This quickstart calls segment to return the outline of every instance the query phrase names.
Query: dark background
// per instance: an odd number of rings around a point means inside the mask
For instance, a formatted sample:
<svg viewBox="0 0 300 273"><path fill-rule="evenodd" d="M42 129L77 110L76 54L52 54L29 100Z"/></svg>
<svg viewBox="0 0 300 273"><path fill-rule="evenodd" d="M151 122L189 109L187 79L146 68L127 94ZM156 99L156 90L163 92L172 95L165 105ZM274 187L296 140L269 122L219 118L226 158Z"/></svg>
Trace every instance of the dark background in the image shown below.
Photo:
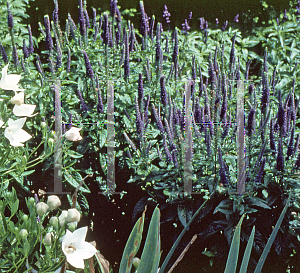
<svg viewBox="0 0 300 273"><path fill-rule="evenodd" d="M175 26L181 28L181 25L188 16L191 10L193 13L193 17L190 23L191 29L197 29L199 26L199 18L203 17L211 23L210 27L215 27L215 18L218 18L221 26L227 19L230 24L236 15L240 13L238 26L243 30L250 30L253 26L253 17L259 16L259 21L256 25L261 25L263 21L268 21L270 13L272 10L271 6L273 6L277 16L282 11L289 8L289 0L268 0L265 2L270 6L266 9L263 9L261 1L257 0L188 0L184 1L180 0L145 0L144 3L146 13L150 17L155 14L156 22L162 22L164 27L168 28L162 15L166 4L171 15L170 19L171 21L170 26L173 30ZM28 12L30 18L28 21L33 29L34 34L38 34L38 21L43 23L45 14L48 14L52 19L52 14L54 7L53 1L47 0L36 0L30 4ZM64 26L69 12L74 21L78 23L78 0L58 0L59 8L59 13L61 26ZM106 10L110 10L110 1L89 0L87 3L87 8L90 18L92 18L92 7L96 8L98 14ZM139 0L119 0L117 5L121 6L121 11L125 9L135 8L139 14ZM140 16L130 17L130 19L137 28L139 26Z"/></svg>

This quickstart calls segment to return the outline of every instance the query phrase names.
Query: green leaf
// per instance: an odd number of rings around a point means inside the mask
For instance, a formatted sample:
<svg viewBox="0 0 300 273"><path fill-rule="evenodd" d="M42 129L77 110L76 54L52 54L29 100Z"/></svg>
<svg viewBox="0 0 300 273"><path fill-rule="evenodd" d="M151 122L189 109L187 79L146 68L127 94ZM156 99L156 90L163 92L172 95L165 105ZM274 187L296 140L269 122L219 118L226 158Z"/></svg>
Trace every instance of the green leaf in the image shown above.
<svg viewBox="0 0 300 273"><path fill-rule="evenodd" d="M150 273L157 272L159 260L160 260L160 211L158 207L156 207L153 213L149 227L146 240L142 254L139 266L138 265L137 273L144 273L148 272Z"/></svg>
<svg viewBox="0 0 300 273"><path fill-rule="evenodd" d="M237 226L236 227L233 237L229 253L227 261L226 266L224 273L235 273L236 271L237 264L238 260L239 249L240 241L240 234L242 222L245 216L245 214L243 214Z"/></svg>
<svg viewBox="0 0 300 273"><path fill-rule="evenodd" d="M265 261L272 245L274 241L282 222L285 214L289 206L289 204L292 194L292 192L290 192L290 194L286 204L270 236L267 243L259 260L255 270L254 273L259 273L261 272Z"/></svg>
<svg viewBox="0 0 300 273"><path fill-rule="evenodd" d="M14 203L11 208L11 214L10 218L14 216L18 210L19 206L19 200L17 199Z"/></svg>
<svg viewBox="0 0 300 273"><path fill-rule="evenodd" d="M254 225L250 236L245 250L244 255L240 269L240 273L247 273L247 269L250 257L253 244L254 240L255 231L255 227Z"/></svg>
<svg viewBox="0 0 300 273"><path fill-rule="evenodd" d="M189 221L192 217L193 213L192 210L187 207L183 205L179 204L177 207L178 215L180 221L184 227L186 226Z"/></svg>
<svg viewBox="0 0 300 273"><path fill-rule="evenodd" d="M121 261L120 266L119 273L129 273L131 269L132 265L133 258L134 258L139 248L142 238L144 223L146 208L142 215L137 221L129 237L124 250Z"/></svg>
<svg viewBox="0 0 300 273"><path fill-rule="evenodd" d="M167 255L161 267L159 272L162 273L163 273L168 264L168 263L172 256L179 243L187 230L193 221L194 220L205 205L208 202L215 192L214 190L210 195L203 203L194 214L186 226L182 231L176 240L171 249Z"/></svg>

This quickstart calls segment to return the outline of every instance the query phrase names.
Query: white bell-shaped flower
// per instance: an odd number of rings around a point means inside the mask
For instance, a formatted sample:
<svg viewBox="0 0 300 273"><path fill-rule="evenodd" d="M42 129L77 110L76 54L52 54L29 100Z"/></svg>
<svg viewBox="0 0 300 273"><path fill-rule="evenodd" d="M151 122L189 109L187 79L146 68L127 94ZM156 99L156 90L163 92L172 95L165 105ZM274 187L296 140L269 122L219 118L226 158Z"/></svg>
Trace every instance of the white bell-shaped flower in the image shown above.
<svg viewBox="0 0 300 273"><path fill-rule="evenodd" d="M18 85L19 80L20 82L21 75L13 74L7 74L7 72L9 64L2 69L2 77L0 80L0 89L18 91L23 91L26 89L20 89Z"/></svg>
<svg viewBox="0 0 300 273"><path fill-rule="evenodd" d="M8 128L7 126L4 132L4 136L9 140L11 145L14 146L23 146L25 145L21 142L25 142L28 141L31 137L27 132L20 128L24 127L23 126L26 120L26 118L20 118L22 119L15 120L9 119L8 122Z"/></svg>

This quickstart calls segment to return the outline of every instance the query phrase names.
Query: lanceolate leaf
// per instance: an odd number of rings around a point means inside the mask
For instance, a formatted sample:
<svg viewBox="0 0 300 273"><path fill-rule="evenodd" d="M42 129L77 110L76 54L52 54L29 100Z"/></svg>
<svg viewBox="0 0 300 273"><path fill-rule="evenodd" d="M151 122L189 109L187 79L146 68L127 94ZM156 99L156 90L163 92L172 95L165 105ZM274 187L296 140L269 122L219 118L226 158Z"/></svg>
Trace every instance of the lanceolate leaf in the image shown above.
<svg viewBox="0 0 300 273"><path fill-rule="evenodd" d="M290 200L292 195L292 192L291 192L288 199L286 204L271 234L267 243L259 260L255 270L254 273L260 273L263 267L265 261L272 245L274 241L282 222L285 214L289 205Z"/></svg>
<svg viewBox="0 0 300 273"><path fill-rule="evenodd" d="M255 232L255 226L253 226L253 228L247 244L244 255L241 266L240 271L240 273L247 273L247 269L250 257L253 244Z"/></svg>
<svg viewBox="0 0 300 273"><path fill-rule="evenodd" d="M236 227L232 241L230 249L229 254L227 261L225 271L223 272L228 273L234 273L236 270L238 259L239 250L240 240L240 234L242 222L245 216L245 213L241 218L237 226Z"/></svg>
<svg viewBox="0 0 300 273"><path fill-rule="evenodd" d="M129 237L125 247L120 265L119 273L129 273L131 269L132 265L133 258L134 258L139 248L142 238L142 234L144 225L144 221L146 209L145 209L142 215L138 220L135 225Z"/></svg>
<svg viewBox="0 0 300 273"><path fill-rule="evenodd" d="M148 272L150 273L157 272L159 262L160 258L160 211L157 206L153 213L149 227L145 244L141 258L140 264L139 264L138 268L137 273L144 273Z"/></svg>

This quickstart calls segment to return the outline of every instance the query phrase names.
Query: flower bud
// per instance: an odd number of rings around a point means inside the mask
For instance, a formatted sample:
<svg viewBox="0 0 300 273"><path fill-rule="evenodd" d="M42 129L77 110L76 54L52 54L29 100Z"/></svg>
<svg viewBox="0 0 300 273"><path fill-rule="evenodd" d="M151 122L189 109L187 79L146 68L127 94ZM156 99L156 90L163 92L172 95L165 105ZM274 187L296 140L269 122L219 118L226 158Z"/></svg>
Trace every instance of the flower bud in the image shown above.
<svg viewBox="0 0 300 273"><path fill-rule="evenodd" d="M27 200L32 204L36 203L35 202L35 199L32 197Z"/></svg>
<svg viewBox="0 0 300 273"><path fill-rule="evenodd" d="M55 147L54 146L54 139L53 138L49 138L48 141L48 146L51 148Z"/></svg>
<svg viewBox="0 0 300 273"><path fill-rule="evenodd" d="M54 216L50 218L49 222L53 227L57 227L58 225L58 221L59 221L58 217Z"/></svg>
<svg viewBox="0 0 300 273"><path fill-rule="evenodd" d="M68 229L72 232L74 232L76 228L77 225L73 222L69 224L68 225Z"/></svg>
<svg viewBox="0 0 300 273"><path fill-rule="evenodd" d="M53 245L52 244L51 240L53 239L51 238L53 234L49 233L48 232L45 236L44 241L45 244L49 246Z"/></svg>
<svg viewBox="0 0 300 273"><path fill-rule="evenodd" d="M25 213L22 217L22 219L24 222L28 220L28 215L26 214Z"/></svg>
<svg viewBox="0 0 300 273"><path fill-rule="evenodd" d="M68 213L66 219L66 220L67 223L76 222L74 221L79 222L80 220L80 214L78 210L74 208L70 209L69 208Z"/></svg>
<svg viewBox="0 0 300 273"><path fill-rule="evenodd" d="M42 202L38 202L40 203L36 204L36 209L39 216L41 217L46 213L49 208L49 207L46 203Z"/></svg>
<svg viewBox="0 0 300 273"><path fill-rule="evenodd" d="M137 268L138 267L140 263L140 259L136 257L133 259L133 266Z"/></svg>
<svg viewBox="0 0 300 273"><path fill-rule="evenodd" d="M20 93L15 93L15 96L11 99L11 103L19 106L24 103L24 92L18 92Z"/></svg>
<svg viewBox="0 0 300 273"><path fill-rule="evenodd" d="M77 141L82 140L82 138L79 132L82 129L80 128L73 127L65 133L65 137L70 141Z"/></svg>
<svg viewBox="0 0 300 273"><path fill-rule="evenodd" d="M68 215L68 211L66 210L64 210L60 213L62 214L58 217L60 225L63 226L65 222L67 215Z"/></svg>
<svg viewBox="0 0 300 273"><path fill-rule="evenodd" d="M26 229L22 229L19 233L19 234L22 239L26 239L28 235L28 231Z"/></svg>
<svg viewBox="0 0 300 273"><path fill-rule="evenodd" d="M58 197L55 195L51 195L48 197L47 204L49 207L49 208L51 211L55 209L61 205L61 201L60 201L59 197Z"/></svg>

